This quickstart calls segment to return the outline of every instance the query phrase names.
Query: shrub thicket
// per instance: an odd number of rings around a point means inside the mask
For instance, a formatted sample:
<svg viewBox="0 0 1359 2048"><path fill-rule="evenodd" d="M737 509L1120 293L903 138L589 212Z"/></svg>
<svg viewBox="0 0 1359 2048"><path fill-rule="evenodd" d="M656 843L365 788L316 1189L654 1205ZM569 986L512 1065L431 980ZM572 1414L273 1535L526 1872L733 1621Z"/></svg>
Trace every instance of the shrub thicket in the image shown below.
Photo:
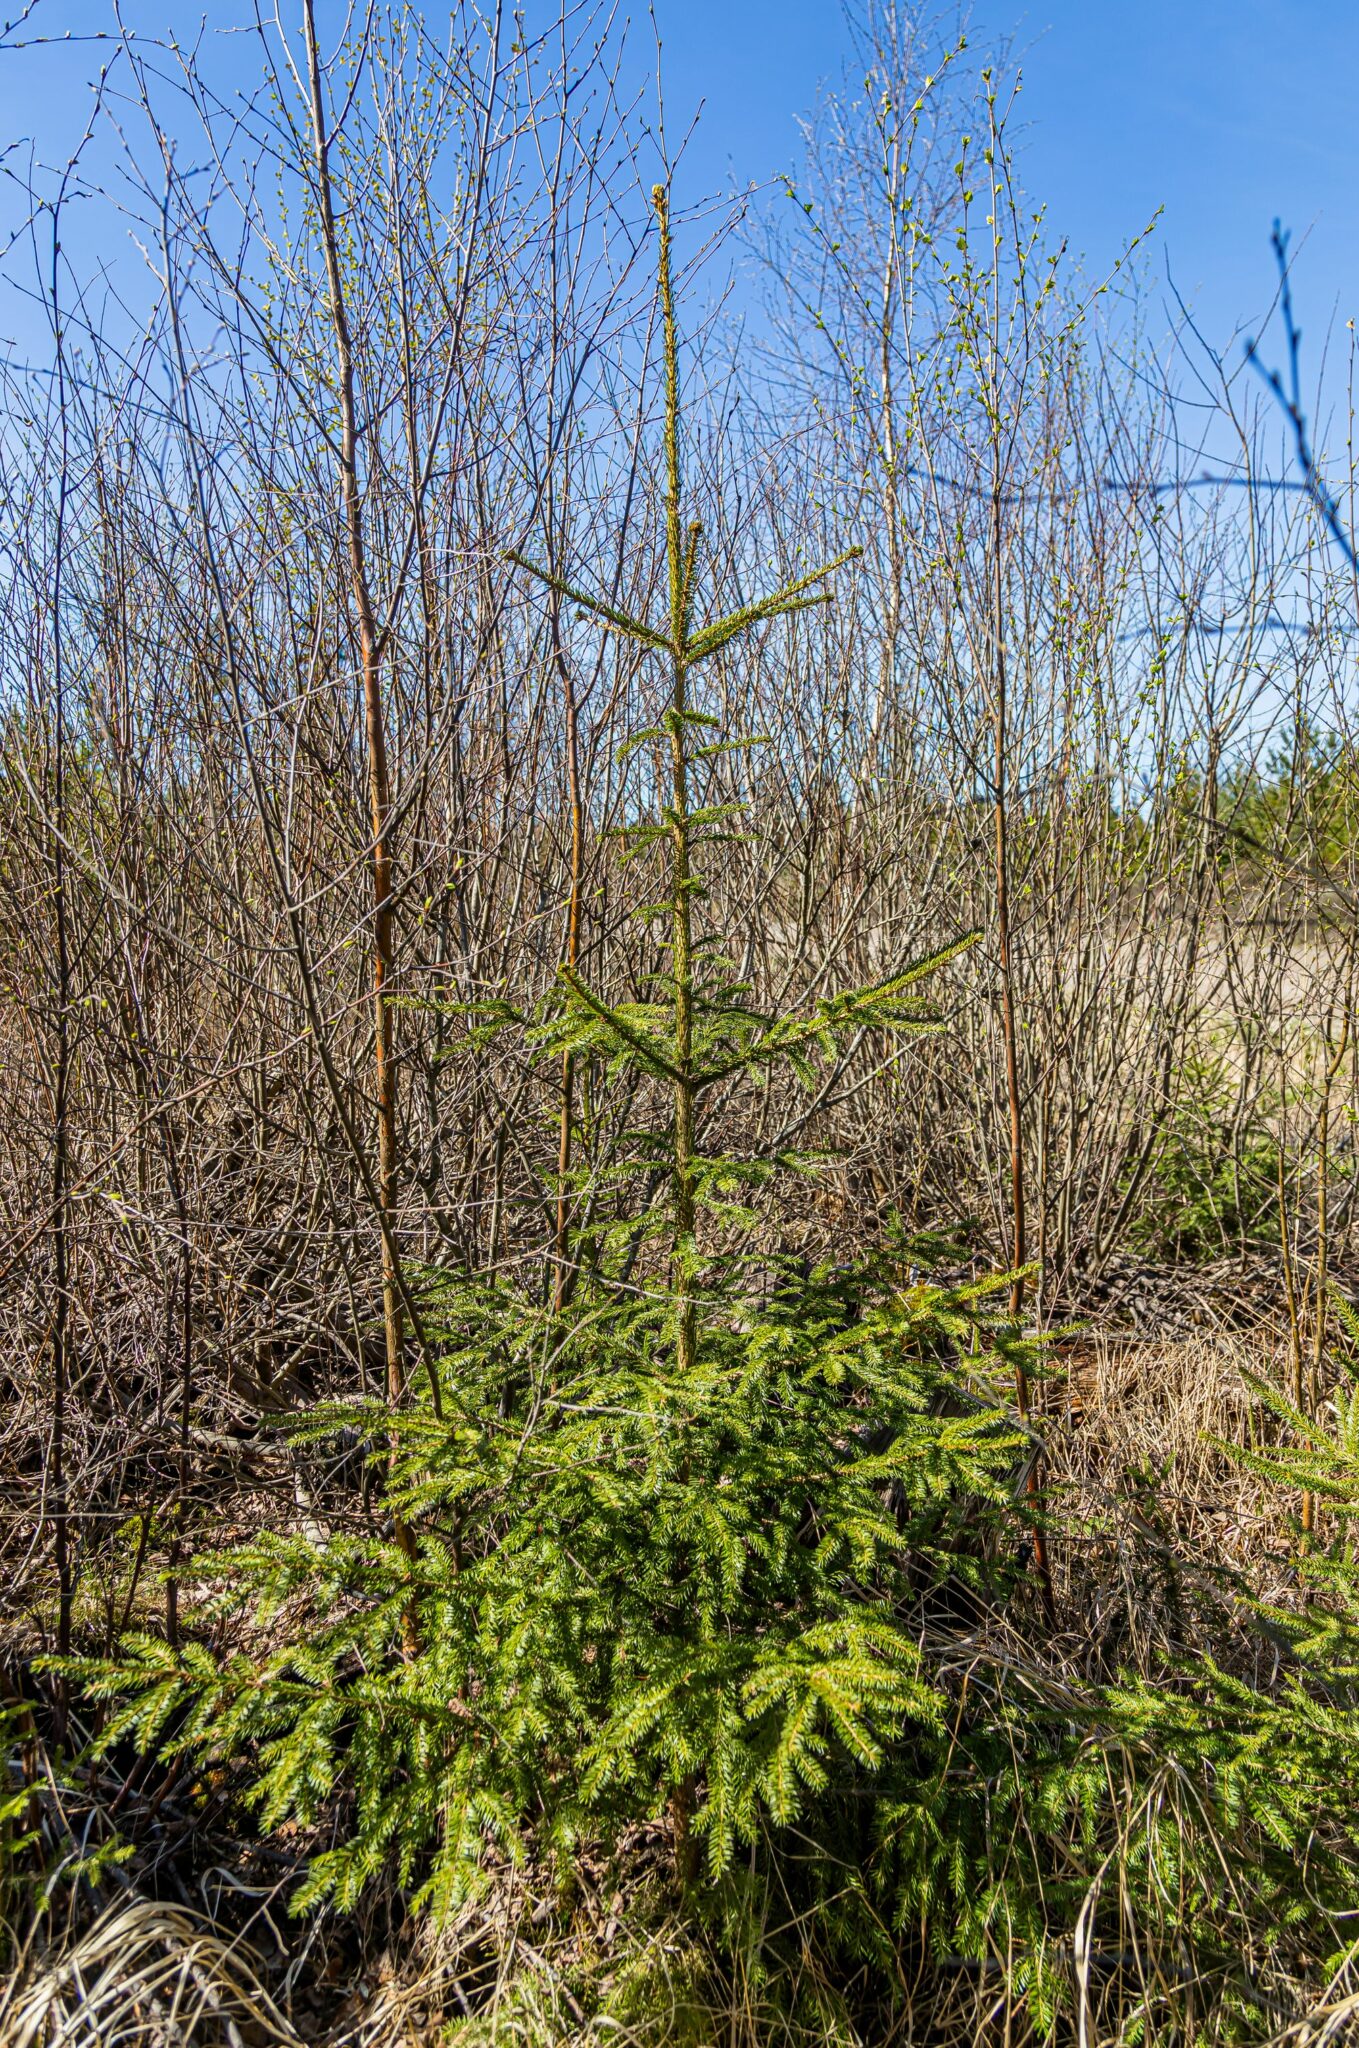
<svg viewBox="0 0 1359 2048"><path fill-rule="evenodd" d="M939 1029L918 990L942 955L788 1014L756 1009L705 914L704 855L740 828L730 806L705 803L705 765L750 738L724 730L695 696L703 659L759 623L828 598L825 569L704 628L693 625L703 534L681 516L679 373L665 196L657 191L667 396L666 624L653 627L543 574L546 584L668 664L670 695L660 722L633 739L656 752L655 815L630 831L630 855L654 872L656 900L637 915L663 931L664 967L642 1001L609 1002L572 968L535 1013L482 1004L451 1019L472 1048L508 1033L530 1061L574 1060L631 1104L652 1103L601 1187L586 1169L556 1189L573 1217L563 1277L439 1269L421 1287L430 1372L405 1401L323 1403L291 1423L302 1446L353 1433L368 1447L385 1518L320 1539L267 1534L214 1560L221 1584L175 1645L152 1633L127 1637L115 1657L64 1667L110 1709L99 1740L226 1767L260 1828L300 1827L316 1845L294 1905L353 1905L392 1882L442 1918L516 1864L545 1867L568 1897L574 1859L651 1822L669 1829L680 1896L723 1953L812 1949L880 2014L910 1999L902 1957L987 1981L993 1963L1040 2033L1116 2002L1125 2039L1159 2039L1196 2004L1223 2037L1259 2031L1283 1985L1324 1947L1338 1951L1354 1876L1355 1571L1350 1551L1359 1399L1341 1398L1334 1434L1261 1389L1300 1445L1258 1455L1259 1471L1327 1501L1337 1541L1303 1561L1317 1595L1305 1621L1271 1617L1296 1674L1271 1693L1213 1666L1109 1683L1061 1672L1042 1655L1043 1599L1027 1568L1035 1511L1024 1484L1036 1446L1008 1391L1036 1363L1003 1302L1009 1276L946 1286L912 1273L906 1239L828 1266L749 1248L751 1186L820 1170L817 1160L738 1155L704 1116L710 1091L756 1090L784 1062L811 1088L847 1036ZM795 1935L768 1931L771 1896ZM206 1626L232 1614L234 1648Z"/></svg>

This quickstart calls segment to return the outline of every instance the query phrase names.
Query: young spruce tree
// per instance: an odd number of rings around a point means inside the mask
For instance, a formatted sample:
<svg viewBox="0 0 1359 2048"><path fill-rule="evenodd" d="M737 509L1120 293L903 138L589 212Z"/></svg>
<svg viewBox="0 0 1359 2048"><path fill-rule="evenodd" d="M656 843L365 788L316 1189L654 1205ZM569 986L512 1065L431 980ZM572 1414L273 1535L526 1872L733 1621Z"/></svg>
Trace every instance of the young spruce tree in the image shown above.
<svg viewBox="0 0 1359 2048"><path fill-rule="evenodd" d="M1028 1441L1001 1392L1015 1361L1003 1303L1008 1277L952 1289L900 1279L900 1261L872 1249L833 1269L751 1252L753 1188L808 1161L736 1157L703 1115L713 1090L758 1089L783 1065L810 1087L851 1037L939 1028L917 991L970 937L871 986L846 990L795 1014L765 1014L731 973L705 915L704 869L734 825L729 807L701 800L719 754L750 741L720 730L699 699L703 665L757 624L831 600L827 581L856 551L704 626L694 622L703 535L683 507L680 373L666 193L656 188L665 388L663 449L668 617L652 625L522 562L518 564L666 666L669 702L648 741L668 760L668 785L631 848L663 872L667 967L644 1001L612 1002L567 968L551 1005L531 1018L502 1005L471 1020L468 1034L510 1030L554 1068L566 1052L618 1081L643 1080L669 1113L638 1139L615 1188L661 1192L592 1224L573 1288L537 1288L510 1274L441 1271L425 1277L443 1400L325 1406L297 1421L304 1442L358 1429L371 1446L392 1535L265 1536L219 1560L228 1601L246 1609L245 1646L220 1655L188 1616L179 1644L133 1635L112 1665L82 1668L86 1683L115 1703L103 1739L215 1757L242 1771L262 1825L328 1823L296 1904L332 1897L343 1907L392 1874L436 1911L465 1899L493 1856L551 1855L568 1871L574 1845L643 1818L669 1819L682 1879L728 1872L739 1847L775 1854L784 1829L847 1813L866 1859L886 1827L909 1860L951 1870L960 1851L931 1815L956 1740L954 1707L926 1664L922 1640L985 1591L978 1513L1022 1517L1015 1479Z"/></svg>

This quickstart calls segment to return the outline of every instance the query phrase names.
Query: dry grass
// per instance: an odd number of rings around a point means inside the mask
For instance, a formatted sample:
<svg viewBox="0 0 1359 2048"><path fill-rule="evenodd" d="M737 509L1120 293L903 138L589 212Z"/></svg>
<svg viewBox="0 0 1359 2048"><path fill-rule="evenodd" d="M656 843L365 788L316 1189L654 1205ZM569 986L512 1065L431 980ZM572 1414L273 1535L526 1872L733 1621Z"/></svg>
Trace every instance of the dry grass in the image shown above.
<svg viewBox="0 0 1359 2048"><path fill-rule="evenodd" d="M1215 1656L1261 1679L1269 1654L1249 1611L1252 1597L1287 1606L1296 1598L1293 1539L1278 1495L1228 1455L1223 1445L1248 1445L1262 1429L1261 1410L1243 1375L1281 1382L1286 1362L1286 1343L1279 1327L1263 1323L1245 1330L1219 1330L1173 1339L1093 1331L1074 1340L1062 1362L1067 1377L1048 1390L1047 1471L1056 1525L1053 1547L1057 1591L1071 1657L1091 1677L1129 1667L1150 1675L1164 1667L1164 1658L1198 1654L1211 1637Z"/></svg>
<svg viewBox="0 0 1359 2048"><path fill-rule="evenodd" d="M1272 1540L1278 1511L1256 1479L1224 1454L1219 1444L1247 1445L1259 1424L1259 1405L1246 1385L1245 1373L1282 1382L1286 1357L1284 1333L1266 1324L1248 1332L1220 1331L1177 1340L1133 1337L1098 1331L1083 1335L1067 1362L1069 1376L1061 1397L1066 1413L1052 1433L1054 1474L1130 1499L1146 1481L1181 1537L1215 1559L1249 1563Z"/></svg>
<svg viewBox="0 0 1359 2048"><path fill-rule="evenodd" d="M69 1939L29 1949L0 1998L0 2048L296 2048L301 2039L264 1988L262 1963L241 1940L225 1938L207 1917L181 1907L134 1897L110 1907L86 1930Z"/></svg>

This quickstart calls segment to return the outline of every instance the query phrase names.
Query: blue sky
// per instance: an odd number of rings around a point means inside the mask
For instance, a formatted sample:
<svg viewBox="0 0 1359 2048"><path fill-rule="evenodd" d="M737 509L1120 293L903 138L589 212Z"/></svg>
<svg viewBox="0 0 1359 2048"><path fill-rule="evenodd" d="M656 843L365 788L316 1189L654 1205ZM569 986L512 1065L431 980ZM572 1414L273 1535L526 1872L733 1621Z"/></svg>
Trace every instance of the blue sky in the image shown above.
<svg viewBox="0 0 1359 2048"><path fill-rule="evenodd" d="M1295 283L1311 363L1329 322L1359 312L1359 129L1349 105L1359 70L1359 0L1052 0L1024 7L998 0L973 35L1013 30L1024 53L1023 156L1026 184L1092 271L1103 271L1160 206L1165 209L1148 257L1148 277L1163 298L1167 269L1215 347L1255 320L1272 295L1269 225L1278 213L1301 243ZM797 160L796 117L840 69L846 44L839 0L654 0L663 40L670 125L676 132L702 102L703 112L687 165L688 195L765 178ZM0 52L0 137L33 137L50 162L78 135L97 50L73 46ZM106 0L39 0L27 32L80 35L112 18ZM125 0L125 17L150 33L173 24L186 39L200 13L163 0ZM644 5L634 4L638 77L646 68L650 34ZM243 0L210 0L215 22L249 14ZM323 10L339 23L340 0L322 0ZM242 45L221 45L229 66Z"/></svg>
<svg viewBox="0 0 1359 2048"><path fill-rule="evenodd" d="M1027 186L1093 272L1106 270L1132 235L1164 208L1149 254L1149 277L1163 289L1167 270L1217 347L1269 305L1274 281L1268 232L1278 214L1302 243L1295 276L1306 340L1317 347L1334 313L1342 323L1359 310L1359 127L1351 109L1359 68L1359 0L1049 0L1009 11L1001 0L976 31L1013 29L1023 58L1023 157ZM673 109L707 99L690 173L701 179L760 177L790 161L796 147L792 118L839 69L844 43L838 0L658 0Z"/></svg>

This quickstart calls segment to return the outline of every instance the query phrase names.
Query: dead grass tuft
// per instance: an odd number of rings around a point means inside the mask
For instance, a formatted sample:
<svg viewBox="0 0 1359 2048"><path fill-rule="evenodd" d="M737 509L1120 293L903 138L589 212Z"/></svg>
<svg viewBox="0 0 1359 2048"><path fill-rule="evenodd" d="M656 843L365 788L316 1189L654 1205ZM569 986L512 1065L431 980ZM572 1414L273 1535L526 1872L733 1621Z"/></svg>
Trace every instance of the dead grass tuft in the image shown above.
<svg viewBox="0 0 1359 2048"><path fill-rule="evenodd" d="M112 1906L83 1932L52 1945L30 1949L0 1997L0 2048L300 2048L301 2039L264 1988L262 1964L241 1940L224 1937L204 1914L136 1897Z"/></svg>

